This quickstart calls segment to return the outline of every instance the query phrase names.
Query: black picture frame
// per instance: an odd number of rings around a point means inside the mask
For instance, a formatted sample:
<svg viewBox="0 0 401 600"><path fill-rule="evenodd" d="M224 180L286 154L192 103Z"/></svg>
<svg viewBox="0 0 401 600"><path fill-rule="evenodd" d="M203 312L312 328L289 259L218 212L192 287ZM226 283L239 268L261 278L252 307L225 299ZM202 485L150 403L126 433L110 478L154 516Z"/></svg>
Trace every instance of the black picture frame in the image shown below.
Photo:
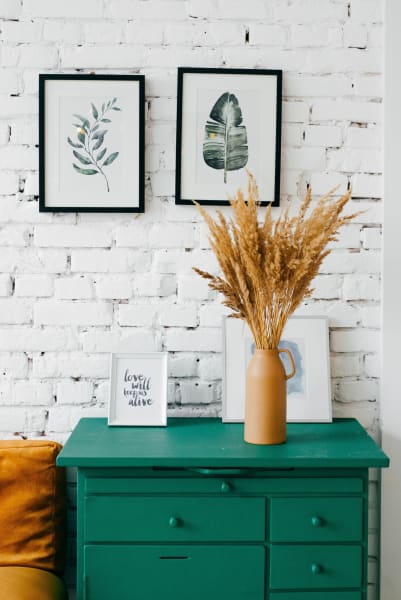
<svg viewBox="0 0 401 600"><path fill-rule="evenodd" d="M242 153L241 161L248 160L252 151L254 164L243 165L253 173L259 186L262 205L278 206L280 201L281 133L282 109L282 70L200 68L178 67L177 97L176 169L175 192L175 203L181 205L190 205L194 200L204 205L228 205L227 193L233 194L239 187L246 190L246 171L242 166L232 170L241 171L241 177L237 177L230 190L225 182L228 178L229 169L224 168L224 176L223 185L214 186L211 181L217 180L214 171L223 169L218 166L205 165L205 137L203 137L203 161L199 159L200 150L201 126L204 122L204 131L210 136L220 136L212 131L220 126L213 121L210 113L228 92L240 108L241 118L238 122L237 132L247 128L242 125L241 105L234 93L238 87L248 110L248 118L253 120L252 124L253 138L258 139L260 144L265 128L266 144L266 169L263 168L263 158L258 158L255 143L253 149L249 149L247 132L245 133L246 149L246 156ZM199 99L201 93L206 97L211 94L210 89L216 83L215 102L208 104L207 118L200 116L199 108L185 112L185 102L189 102L191 107L201 105ZM273 99L271 111L266 111L259 126L257 116L253 115L252 107L259 93L258 103L269 97ZM216 145L210 149L208 159L214 164L227 164ZM263 183L269 170L271 175L269 185ZM190 163L197 165L196 176L191 171ZM228 76L232 87L221 85ZM268 135L269 127L274 136L273 142ZM236 159L233 153L231 166L235 166ZM214 194L216 188L216 198L211 198ZM193 83L200 77L199 83ZM237 150L241 156L241 149Z"/></svg>
<svg viewBox="0 0 401 600"><path fill-rule="evenodd" d="M145 172L144 155L145 133L145 75L52 74L39 74L39 212L79 212L142 213L145 209L144 196ZM76 126L68 138L59 133L67 128L61 122L61 115L65 115L62 109L62 101L77 104L78 100L87 107L79 121L82 126L83 143L73 137L80 128ZM109 141L111 136L106 136L113 122L109 117L121 113L119 128L115 127L113 134L113 144L121 143L121 147L128 150L128 135L133 132L134 142L130 139L134 164L128 160L116 162L121 152L109 152L117 148L107 148L103 138ZM104 131L102 141L99 134L95 143L89 135L83 119L90 116L96 123L100 113L106 120L101 127L100 123L91 125L100 133ZM104 184L100 192L92 188L87 191L82 189L90 180L77 180L77 175L104 175L96 179L97 189L101 178ZM98 107L91 108L90 97L85 96L94 83L93 91L98 94ZM112 187L109 183L110 171L119 187L110 198L105 196L104 190L113 193ZM61 152L65 158L75 151L70 161L75 161L75 167L69 165L61 168ZM53 122L58 125L57 141L51 139ZM123 95L122 101L125 111L116 105L119 90ZM70 192L62 182L69 183L69 170L71 166L72 183ZM52 106L57 99L58 107L53 110L58 117L54 118ZM90 163L90 149L97 164ZM94 148L100 142L99 151L96 159ZM104 170L105 166L114 166L113 171L107 169L107 176ZM47 176L50 169L56 171L56 175ZM110 101L99 99L105 96L106 91ZM110 82L110 94L104 84ZM132 100L132 114L126 111L131 105ZM88 170L98 172L94 173L83 173ZM132 82L132 90L126 84ZM75 158L80 153L80 159Z"/></svg>

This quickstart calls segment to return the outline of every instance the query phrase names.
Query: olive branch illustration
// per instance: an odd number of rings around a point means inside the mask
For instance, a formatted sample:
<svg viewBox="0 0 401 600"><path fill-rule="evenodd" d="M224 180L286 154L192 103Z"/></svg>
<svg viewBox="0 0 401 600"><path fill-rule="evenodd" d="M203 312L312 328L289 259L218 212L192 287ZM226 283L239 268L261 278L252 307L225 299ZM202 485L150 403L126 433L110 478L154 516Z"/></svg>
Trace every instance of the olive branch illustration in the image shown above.
<svg viewBox="0 0 401 600"><path fill-rule="evenodd" d="M112 122L111 119L106 116L109 111L121 111L121 108L116 106L117 99L116 97L102 104L100 112L91 101L91 109L93 120L78 114L73 114L80 123L72 123L75 128L78 142L74 142L70 137L67 137L68 144L74 148L73 153L74 157L85 167L72 163L73 168L79 173L86 176L100 174L104 177L108 193L110 190L109 183L106 175L103 169L113 163L119 155L119 152L114 152L110 154L104 159L107 152L107 148L103 146L106 135L108 131L102 124L108 124Z"/></svg>

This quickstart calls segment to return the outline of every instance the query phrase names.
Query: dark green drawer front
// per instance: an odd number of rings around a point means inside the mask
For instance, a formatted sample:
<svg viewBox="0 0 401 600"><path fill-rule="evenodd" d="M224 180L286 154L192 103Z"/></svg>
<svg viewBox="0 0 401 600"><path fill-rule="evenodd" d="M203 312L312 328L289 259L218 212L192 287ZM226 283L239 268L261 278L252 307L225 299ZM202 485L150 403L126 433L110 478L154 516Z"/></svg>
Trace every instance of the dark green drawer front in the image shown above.
<svg viewBox="0 0 401 600"><path fill-rule="evenodd" d="M270 576L270 589L332 588L359 588L362 584L362 548L358 546L335 545L331 546L327 545L279 545L271 547Z"/></svg>
<svg viewBox="0 0 401 600"><path fill-rule="evenodd" d="M218 598L222 600L265 600L264 566L265 562L265 549L261 546L197 546L139 546L98 545L100 546L85 546L84 557L86 580L85 600L205 600Z"/></svg>
<svg viewBox="0 0 401 600"><path fill-rule="evenodd" d="M272 498L270 514L270 540L274 542L300 542L361 541L363 533L362 524L362 498Z"/></svg>
<svg viewBox="0 0 401 600"><path fill-rule="evenodd" d="M326 591L322 592L311 592L283 592L271 593L269 596L269 600L362 600L362 596L360 592L330 592Z"/></svg>
<svg viewBox="0 0 401 600"><path fill-rule="evenodd" d="M110 541L115 542L142 541L153 542L218 541L222 542L233 541L263 541L265 537L265 498L204 498L188 497L184 498L172 497L88 496L85 501L84 538L86 542Z"/></svg>

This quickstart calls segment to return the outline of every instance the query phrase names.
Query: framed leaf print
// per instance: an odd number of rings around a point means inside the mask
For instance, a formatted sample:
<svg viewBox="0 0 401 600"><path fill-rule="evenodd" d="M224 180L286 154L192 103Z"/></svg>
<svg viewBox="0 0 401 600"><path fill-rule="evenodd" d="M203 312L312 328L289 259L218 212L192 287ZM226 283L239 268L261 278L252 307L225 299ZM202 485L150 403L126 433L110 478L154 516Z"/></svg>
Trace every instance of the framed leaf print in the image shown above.
<svg viewBox="0 0 401 600"><path fill-rule="evenodd" d="M279 206L280 184L282 72L282 70L272 70L186 68L180 67L178 71L177 111L176 170L176 204L192 204L193 200L205 205L228 205L228 196L235 194L238 188L247 189L247 169L254 175L258 183L262 205Z"/></svg>
<svg viewBox="0 0 401 600"><path fill-rule="evenodd" d="M144 75L92 75L40 74L39 79L39 211L44 212L50 211L65 212L144 212Z"/></svg>

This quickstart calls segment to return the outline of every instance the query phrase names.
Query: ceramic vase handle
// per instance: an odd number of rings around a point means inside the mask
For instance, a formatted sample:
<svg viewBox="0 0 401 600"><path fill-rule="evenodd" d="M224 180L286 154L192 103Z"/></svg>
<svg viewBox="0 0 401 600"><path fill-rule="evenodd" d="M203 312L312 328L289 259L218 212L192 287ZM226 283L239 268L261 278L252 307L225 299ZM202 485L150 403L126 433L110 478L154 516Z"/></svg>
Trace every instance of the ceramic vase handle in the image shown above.
<svg viewBox="0 0 401 600"><path fill-rule="evenodd" d="M296 371L296 368L295 363L293 357L291 353L288 349L284 348L280 348L278 349L279 353L286 353L290 361L292 370L290 374L286 374L286 380L290 379L291 378L295 375Z"/></svg>

